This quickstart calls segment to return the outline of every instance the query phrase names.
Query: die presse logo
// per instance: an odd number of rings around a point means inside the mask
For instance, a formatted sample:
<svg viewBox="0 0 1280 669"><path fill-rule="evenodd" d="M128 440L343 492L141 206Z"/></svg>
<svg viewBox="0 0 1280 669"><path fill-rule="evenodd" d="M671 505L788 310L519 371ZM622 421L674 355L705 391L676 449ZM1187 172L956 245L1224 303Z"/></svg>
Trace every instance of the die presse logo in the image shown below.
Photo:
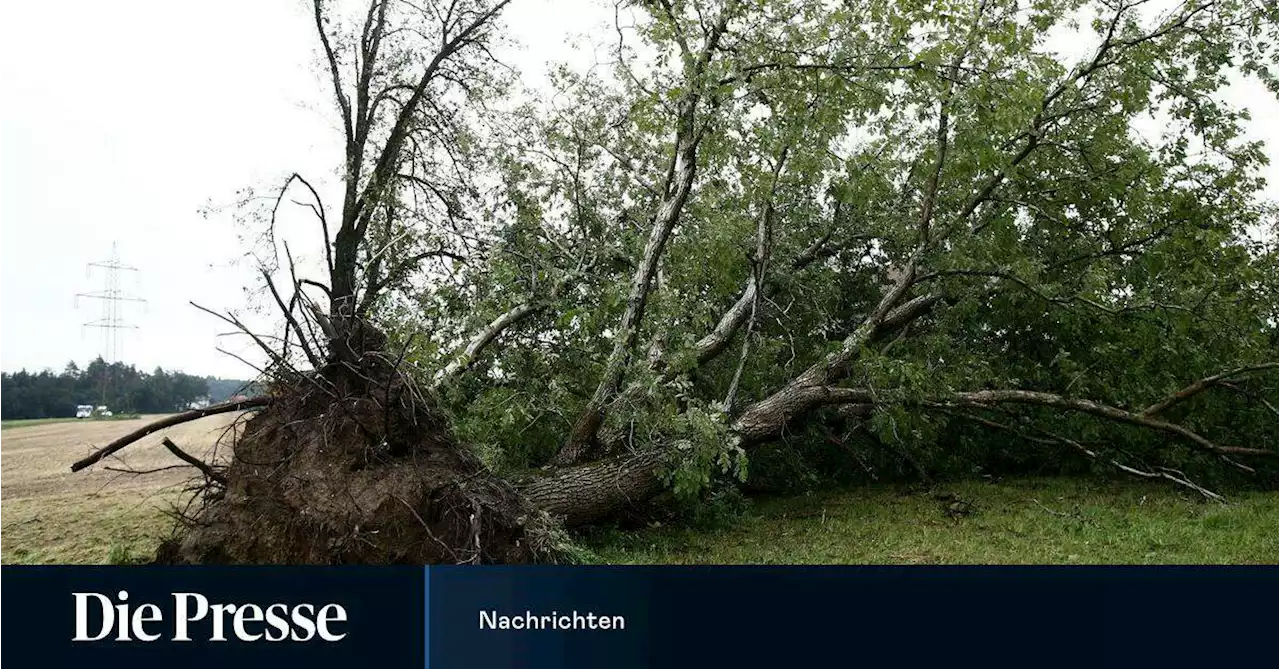
<svg viewBox="0 0 1280 669"><path fill-rule="evenodd" d="M72 593L75 604L75 628L72 640L76 642L152 642L164 639L177 642L188 642L195 639L213 642L239 641L244 642L306 642L314 640L329 642L341 641L346 635L347 612L341 605L334 603L317 606L305 603L291 605L278 603L262 606L256 604L212 603L202 593L176 592L164 604L131 602L127 591L121 590L112 598L100 593L88 592Z"/></svg>

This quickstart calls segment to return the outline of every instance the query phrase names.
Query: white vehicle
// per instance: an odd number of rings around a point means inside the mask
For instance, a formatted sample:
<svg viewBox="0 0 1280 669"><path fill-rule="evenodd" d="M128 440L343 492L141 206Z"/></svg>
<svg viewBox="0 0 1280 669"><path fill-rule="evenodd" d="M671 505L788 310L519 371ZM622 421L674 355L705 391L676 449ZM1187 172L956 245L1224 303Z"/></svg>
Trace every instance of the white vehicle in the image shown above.
<svg viewBox="0 0 1280 669"><path fill-rule="evenodd" d="M99 405L96 409L97 414L101 417L110 417L113 415L106 405Z"/></svg>
<svg viewBox="0 0 1280 669"><path fill-rule="evenodd" d="M94 409L93 405L78 405L76 411L75 417L78 419L88 418L92 416Z"/></svg>

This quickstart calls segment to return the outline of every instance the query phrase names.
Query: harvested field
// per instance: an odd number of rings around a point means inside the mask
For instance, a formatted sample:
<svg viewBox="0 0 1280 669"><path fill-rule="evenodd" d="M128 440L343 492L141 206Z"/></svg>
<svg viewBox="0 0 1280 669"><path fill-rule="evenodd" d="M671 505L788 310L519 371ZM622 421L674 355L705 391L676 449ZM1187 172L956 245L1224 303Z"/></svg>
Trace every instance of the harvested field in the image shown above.
<svg viewBox="0 0 1280 669"><path fill-rule="evenodd" d="M5 430L0 440L0 558L5 563L51 563L124 561L144 556L171 527L162 512L180 498L181 487L196 473L191 467L184 466L159 443L165 435L189 453L207 460L219 457L219 440L238 418L238 414L224 414L181 425L147 437L87 471L71 473L70 464L100 446L157 419L157 415L128 420L43 423Z"/></svg>

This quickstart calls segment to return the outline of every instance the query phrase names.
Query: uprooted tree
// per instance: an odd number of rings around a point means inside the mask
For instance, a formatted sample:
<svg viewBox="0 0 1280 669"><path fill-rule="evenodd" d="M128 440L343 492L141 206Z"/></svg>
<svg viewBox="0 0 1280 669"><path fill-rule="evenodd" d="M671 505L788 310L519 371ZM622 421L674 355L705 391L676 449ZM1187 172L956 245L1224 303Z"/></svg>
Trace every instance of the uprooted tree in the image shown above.
<svg viewBox="0 0 1280 669"><path fill-rule="evenodd" d="M897 2L650 0L620 4L611 73L555 72L551 103L521 96L493 50L506 0L374 0L348 20L316 0L313 17L345 144L341 208L332 208L301 173L285 182L265 225L286 201L314 212L328 278L303 275L291 252L261 275L285 322L277 335L249 334L270 360L263 399L180 415L116 441L75 466L86 467L158 428L217 412L249 411L228 466L192 460L209 483L161 559L248 562L470 562L556 559L558 528L600 522L663 495L685 500L753 476L796 477L843 457L869 471L908 463L919 476L970 465L1106 471L1162 480L1219 501L1222 483L1276 480L1277 212L1263 197L1264 147L1242 135L1246 114L1223 99L1229 81L1260 81L1275 95L1276 4L1242 0L1164 3L1123 0Z"/></svg>

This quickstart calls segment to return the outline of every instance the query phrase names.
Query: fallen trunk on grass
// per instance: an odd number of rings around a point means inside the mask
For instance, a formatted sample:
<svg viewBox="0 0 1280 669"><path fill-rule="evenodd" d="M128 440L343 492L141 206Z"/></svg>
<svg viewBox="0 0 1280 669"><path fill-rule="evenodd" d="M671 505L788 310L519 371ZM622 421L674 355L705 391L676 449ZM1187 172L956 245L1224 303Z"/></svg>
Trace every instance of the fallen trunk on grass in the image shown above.
<svg viewBox="0 0 1280 669"><path fill-rule="evenodd" d="M207 488L182 517L182 534L162 547L158 560L187 563L469 563L554 561L558 524L574 527L606 521L650 500L663 490L664 475L681 457L678 447L615 445L621 451L592 462L548 469L510 481L492 474L467 447L457 441L445 419L430 400L381 353L366 352L356 375L345 364L330 367L320 374L295 375L292 385L275 384L269 396L169 417L120 438L72 467L79 470L160 429L217 413L251 409L259 412L245 423L228 466L216 468L201 462ZM982 411L1005 404L1055 407L1170 433L1241 470L1254 471L1233 457L1275 458L1273 450L1218 445L1181 426L1138 413L1096 403L1029 391L976 391L915 402L922 412ZM779 434L793 418L826 406L839 406L864 416L875 409L876 397L867 391L838 387L789 386L770 398L745 408L727 434L733 446L748 449ZM1147 471L1112 460L1115 467L1132 475L1170 480L1218 501L1221 497L1166 468ZM1096 454L1070 439L1046 433L1043 437L1021 434L1022 438L1066 445L1096 459ZM965 417L991 427L1018 432L1009 426L969 414ZM1212 385L1200 381L1187 386L1199 392Z"/></svg>

